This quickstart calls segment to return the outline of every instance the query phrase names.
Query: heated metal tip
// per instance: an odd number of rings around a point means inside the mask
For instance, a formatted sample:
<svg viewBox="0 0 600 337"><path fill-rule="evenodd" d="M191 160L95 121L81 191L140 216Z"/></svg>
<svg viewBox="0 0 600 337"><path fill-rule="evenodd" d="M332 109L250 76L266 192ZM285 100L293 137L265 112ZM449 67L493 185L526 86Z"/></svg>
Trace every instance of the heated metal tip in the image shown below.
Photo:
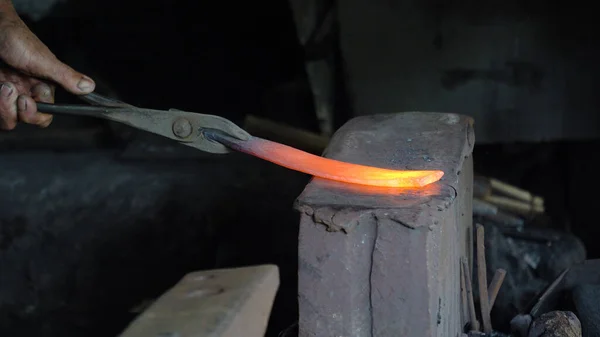
<svg viewBox="0 0 600 337"><path fill-rule="evenodd" d="M206 128L201 131L205 139L219 143L231 149L251 155L290 169L322 178L354 184L387 187L422 187L440 180L444 173L438 170L392 170L343 162L310 154L292 147L252 136L246 141L239 140L221 130Z"/></svg>

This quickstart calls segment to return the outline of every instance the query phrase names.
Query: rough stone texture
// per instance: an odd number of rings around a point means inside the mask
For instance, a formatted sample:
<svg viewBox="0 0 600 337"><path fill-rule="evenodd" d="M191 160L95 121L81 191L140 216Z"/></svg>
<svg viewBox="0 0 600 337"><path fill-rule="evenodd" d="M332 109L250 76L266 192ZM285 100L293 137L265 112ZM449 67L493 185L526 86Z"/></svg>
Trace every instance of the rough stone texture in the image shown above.
<svg viewBox="0 0 600 337"><path fill-rule="evenodd" d="M453 114L407 112L354 118L336 132L323 156L350 162L394 169L443 169L445 174L441 181L419 190L395 190L354 186L313 178L298 199L296 207L301 211L299 241L299 336L456 336L464 325L461 320L459 259L466 255L472 263L471 238L472 160L471 153L474 141L471 118Z"/></svg>
<svg viewBox="0 0 600 337"><path fill-rule="evenodd" d="M579 320L571 311L553 311L544 314L533 321L529 331L528 337L582 337L582 328Z"/></svg>

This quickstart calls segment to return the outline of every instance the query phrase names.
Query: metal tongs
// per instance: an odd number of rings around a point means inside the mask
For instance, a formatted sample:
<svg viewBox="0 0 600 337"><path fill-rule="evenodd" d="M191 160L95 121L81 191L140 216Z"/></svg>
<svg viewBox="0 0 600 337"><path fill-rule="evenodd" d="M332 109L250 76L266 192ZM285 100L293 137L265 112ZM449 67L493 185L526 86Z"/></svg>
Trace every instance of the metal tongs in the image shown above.
<svg viewBox="0 0 600 337"><path fill-rule="evenodd" d="M251 136L245 131L227 119L218 116L188 112L174 109L164 110L158 110L141 108L94 93L78 96L90 105L73 105L37 103L38 111L51 114L85 116L94 117L117 122L142 130L175 140L185 145L210 153L223 154L231 152L226 146L204 135L204 130L217 130L231 137L244 141L248 140Z"/></svg>
<svg viewBox="0 0 600 337"><path fill-rule="evenodd" d="M335 160L307 153L285 145L252 136L230 121L219 116L200 114L171 109L166 111L140 108L93 93L80 97L85 101L93 105L66 105L38 103L38 110L45 113L74 115L95 117L117 122L171 139L188 146L207 152L220 154L228 153L232 150L242 152L263 159L284 167L318 177L347 183L394 188L419 188L440 180L445 173L440 170L394 170L367 166Z"/></svg>

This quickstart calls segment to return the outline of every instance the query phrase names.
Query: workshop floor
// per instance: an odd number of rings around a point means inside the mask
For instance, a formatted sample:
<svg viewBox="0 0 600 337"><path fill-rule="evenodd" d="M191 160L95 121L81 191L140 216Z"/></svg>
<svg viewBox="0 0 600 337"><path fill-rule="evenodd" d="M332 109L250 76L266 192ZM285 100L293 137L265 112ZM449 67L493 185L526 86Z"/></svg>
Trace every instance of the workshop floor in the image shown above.
<svg viewBox="0 0 600 337"><path fill-rule="evenodd" d="M295 322L297 313L296 289L297 237L298 214L291 208L309 177L244 155L213 156L184 160L125 161L116 159L114 152L60 153L44 152L0 155L0 305L0 336L57 336L115 336L136 316L130 310L165 291L188 271L275 262L280 268L282 283L275 305L268 336L274 336Z"/></svg>

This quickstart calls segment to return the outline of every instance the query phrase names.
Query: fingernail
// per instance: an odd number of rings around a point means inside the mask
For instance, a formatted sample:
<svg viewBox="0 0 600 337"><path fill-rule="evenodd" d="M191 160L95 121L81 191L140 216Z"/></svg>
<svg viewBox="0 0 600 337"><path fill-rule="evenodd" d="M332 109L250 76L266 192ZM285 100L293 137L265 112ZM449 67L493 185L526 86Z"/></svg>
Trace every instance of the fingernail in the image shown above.
<svg viewBox="0 0 600 337"><path fill-rule="evenodd" d="M90 79L86 77L84 77L78 82L77 87L83 92L88 93L94 90L95 86L95 83Z"/></svg>
<svg viewBox="0 0 600 337"><path fill-rule="evenodd" d="M13 88L11 85L5 83L0 86L0 95L3 97L9 97L12 93L14 89Z"/></svg>
<svg viewBox="0 0 600 337"><path fill-rule="evenodd" d="M19 98L18 96L17 105L18 111L26 111L27 107L27 100L24 96L20 96Z"/></svg>
<svg viewBox="0 0 600 337"><path fill-rule="evenodd" d="M48 127L51 123L53 119L53 116L50 116L50 117L39 125L40 127L44 128Z"/></svg>

